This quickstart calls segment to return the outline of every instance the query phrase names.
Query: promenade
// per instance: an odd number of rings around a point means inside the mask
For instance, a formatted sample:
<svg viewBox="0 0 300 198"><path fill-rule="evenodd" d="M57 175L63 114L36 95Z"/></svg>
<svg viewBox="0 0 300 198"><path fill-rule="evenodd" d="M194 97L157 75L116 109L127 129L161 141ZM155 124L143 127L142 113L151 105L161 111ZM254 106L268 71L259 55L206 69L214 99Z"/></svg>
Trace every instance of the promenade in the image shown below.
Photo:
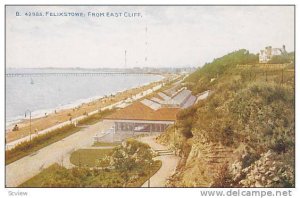
<svg viewBox="0 0 300 198"><path fill-rule="evenodd" d="M50 127L46 129L36 132L38 133L31 134L31 138L33 138L39 135L47 133L59 128L60 128L69 124L77 122L87 117L84 115L82 115L72 119L72 121L66 121ZM156 91L162 87L162 84L159 84L155 86L154 87L141 92L133 96L131 102L138 100L147 95L152 93L152 92ZM21 138L10 142L6 143L6 150L12 149L13 148L18 144L25 141L29 141L30 139L30 135L28 135L26 136ZM126 101L122 100L120 101L119 101L110 105L101 108L101 111L103 111L107 109L111 109L116 107L118 106L122 106L125 102ZM90 111L89 115L93 115L97 113L98 111L99 110L95 110L91 112Z"/></svg>
<svg viewBox="0 0 300 198"><path fill-rule="evenodd" d="M38 174L43 169L48 167L54 163L58 163L64 166L64 162L68 164L68 159L71 153L80 148L92 146L93 142L93 137L97 131L107 130L112 127L112 124L107 122L100 122L98 123L84 128L78 132L48 146L41 149L37 152L30 155L22 158L6 166L6 187L16 187L32 177Z"/></svg>

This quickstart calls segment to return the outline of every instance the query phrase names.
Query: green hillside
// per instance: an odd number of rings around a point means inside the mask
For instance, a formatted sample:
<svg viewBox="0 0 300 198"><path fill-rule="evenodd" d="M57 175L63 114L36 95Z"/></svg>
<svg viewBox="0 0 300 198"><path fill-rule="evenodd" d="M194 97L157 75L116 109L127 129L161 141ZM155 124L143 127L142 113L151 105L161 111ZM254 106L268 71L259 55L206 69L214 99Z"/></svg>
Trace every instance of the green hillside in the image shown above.
<svg viewBox="0 0 300 198"><path fill-rule="evenodd" d="M263 65L257 64L258 57L243 49L231 53L206 64L186 78L185 84L195 95L207 90L211 91L210 96L205 100L200 101L192 107L181 111L178 117L178 122L159 138L159 141L176 147L182 159L177 171L169 185L180 186L251 187L294 187L295 117L294 66L289 64L275 64ZM273 166L262 164L266 157ZM269 176L263 176L268 172ZM256 171L262 169L262 172Z"/></svg>

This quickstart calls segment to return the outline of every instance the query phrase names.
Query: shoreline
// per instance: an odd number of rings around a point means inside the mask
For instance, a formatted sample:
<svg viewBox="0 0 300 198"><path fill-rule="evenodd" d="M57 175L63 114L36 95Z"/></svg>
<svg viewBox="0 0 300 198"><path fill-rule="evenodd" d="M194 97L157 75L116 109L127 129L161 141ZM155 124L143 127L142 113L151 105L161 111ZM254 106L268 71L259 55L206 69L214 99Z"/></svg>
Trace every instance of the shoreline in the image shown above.
<svg viewBox="0 0 300 198"><path fill-rule="evenodd" d="M114 96L123 92L138 88L142 88L143 87L152 84L150 83L155 83L164 80L166 77L166 75L157 75L162 77L162 79L149 82L136 86L131 87L109 93L110 94L94 96L87 98L78 99L69 103L60 105L55 107L36 110L31 112L31 116L32 120L41 118L45 117L45 113L48 115L55 113L55 110L58 114L58 112L66 110L80 107L82 105L95 102L95 101L104 99L109 97ZM18 115L13 118L9 120L6 120L5 127L5 133L11 132L11 131L16 123L17 125L21 124L25 122L29 122L29 118L24 118L24 115Z"/></svg>
<svg viewBox="0 0 300 198"><path fill-rule="evenodd" d="M91 100L88 102L78 104L70 108L62 109L58 111L50 113L45 116L32 118L31 123L32 128L31 133L33 135L46 130L55 126L63 123L89 114L107 106L121 102L123 102L130 98L137 95L158 85L175 76L174 75L170 75L162 75L163 77L162 79L144 84L137 87L133 87L125 90L112 93L108 96L96 97L86 99L86 101ZM6 143L12 142L30 135L29 119L25 119L18 123L19 131L13 131L6 126Z"/></svg>

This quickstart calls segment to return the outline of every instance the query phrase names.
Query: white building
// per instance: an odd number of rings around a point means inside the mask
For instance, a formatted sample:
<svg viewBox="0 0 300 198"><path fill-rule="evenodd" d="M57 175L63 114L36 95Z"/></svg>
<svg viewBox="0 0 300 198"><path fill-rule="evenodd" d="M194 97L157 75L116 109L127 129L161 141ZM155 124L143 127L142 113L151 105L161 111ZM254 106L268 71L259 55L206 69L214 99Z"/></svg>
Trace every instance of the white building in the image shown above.
<svg viewBox="0 0 300 198"><path fill-rule="evenodd" d="M272 46L268 46L264 48L266 49L260 50L259 57L259 63L266 63L270 60L271 60L272 57L276 55L280 55L286 52L285 48L284 44L282 48L272 48Z"/></svg>

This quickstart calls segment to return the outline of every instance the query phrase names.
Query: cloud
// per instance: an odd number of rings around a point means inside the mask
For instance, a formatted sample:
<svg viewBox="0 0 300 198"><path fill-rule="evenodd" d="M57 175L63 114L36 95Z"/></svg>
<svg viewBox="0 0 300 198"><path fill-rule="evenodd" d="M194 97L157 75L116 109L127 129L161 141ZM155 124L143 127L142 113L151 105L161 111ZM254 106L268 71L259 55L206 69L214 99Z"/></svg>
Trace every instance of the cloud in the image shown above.
<svg viewBox="0 0 300 198"><path fill-rule="evenodd" d="M162 67L175 66L200 66L216 57L220 56L237 49L244 48L256 53L267 45L279 47L284 43L290 51L294 50L294 6L288 6L153 6L74 6L6 6L6 43L7 67L124 67L124 51L127 50L127 67L142 66ZM17 10L21 13L37 11L38 12L110 12L115 13L122 12L141 13L143 17L133 18L124 17L118 18L74 17L15 17ZM148 29L147 36L145 30L146 25ZM147 55L148 61L144 62Z"/></svg>

